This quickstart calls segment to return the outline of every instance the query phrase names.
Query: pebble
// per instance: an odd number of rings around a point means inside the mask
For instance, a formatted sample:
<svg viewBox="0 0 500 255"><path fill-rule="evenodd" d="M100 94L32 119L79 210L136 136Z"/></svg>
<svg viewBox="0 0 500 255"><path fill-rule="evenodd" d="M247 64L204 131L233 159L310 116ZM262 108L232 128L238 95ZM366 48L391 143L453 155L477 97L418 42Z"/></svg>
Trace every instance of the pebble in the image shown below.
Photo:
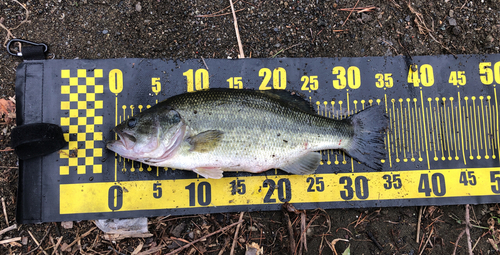
<svg viewBox="0 0 500 255"><path fill-rule="evenodd" d="M103 34L108 34L109 31L105 29L105 30L102 31Z"/></svg>
<svg viewBox="0 0 500 255"><path fill-rule="evenodd" d="M457 23L456 19L452 18L449 18L448 21L450 26L456 26L457 24Z"/></svg>
<svg viewBox="0 0 500 255"><path fill-rule="evenodd" d="M462 34L461 33L461 28L458 26L454 26L452 29L452 34L457 36L458 35Z"/></svg>
<svg viewBox="0 0 500 255"><path fill-rule="evenodd" d="M449 12L449 17L453 17L454 16L454 12L455 11L451 10Z"/></svg>
<svg viewBox="0 0 500 255"><path fill-rule="evenodd" d="M73 227L73 221L63 221L65 222L61 222L61 226L65 229L72 229Z"/></svg>
<svg viewBox="0 0 500 255"><path fill-rule="evenodd" d="M142 9L141 3L139 2L135 5L136 11L140 12Z"/></svg>
<svg viewBox="0 0 500 255"><path fill-rule="evenodd" d="M186 226L186 222L185 224L184 222L180 224L175 227L171 232L172 235L176 237L180 237L182 232L183 232Z"/></svg>

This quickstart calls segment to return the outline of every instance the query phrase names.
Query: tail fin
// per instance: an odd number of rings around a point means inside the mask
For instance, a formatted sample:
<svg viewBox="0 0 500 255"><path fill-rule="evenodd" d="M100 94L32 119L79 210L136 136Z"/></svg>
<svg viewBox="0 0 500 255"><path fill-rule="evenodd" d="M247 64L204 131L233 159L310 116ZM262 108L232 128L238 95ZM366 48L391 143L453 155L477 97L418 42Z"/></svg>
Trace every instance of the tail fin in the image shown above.
<svg viewBox="0 0 500 255"><path fill-rule="evenodd" d="M389 121L385 113L385 109L383 105L376 105L359 112L351 117L350 119L354 129L354 136L352 140L345 150L349 156L375 170L381 170L382 166L381 159L385 159L386 155L386 151L384 147L384 133L388 127Z"/></svg>

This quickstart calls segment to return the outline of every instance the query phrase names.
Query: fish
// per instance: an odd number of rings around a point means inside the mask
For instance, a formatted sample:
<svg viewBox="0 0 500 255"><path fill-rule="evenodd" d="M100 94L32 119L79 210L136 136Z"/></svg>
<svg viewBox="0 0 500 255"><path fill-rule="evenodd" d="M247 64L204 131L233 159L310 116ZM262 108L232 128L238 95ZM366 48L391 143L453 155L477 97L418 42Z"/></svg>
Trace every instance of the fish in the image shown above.
<svg viewBox="0 0 500 255"><path fill-rule="evenodd" d="M206 178L221 179L224 173L237 171L257 173L276 168L292 174L305 175L314 174L323 157L319 151L328 149L341 150L357 161L375 170L382 170L382 161L386 156L384 134L389 124L384 105L374 105L343 119L334 119L318 115L309 102L297 95L283 90L219 89L209 89L200 91L175 95L129 118L116 126L113 130L117 135L117 140L109 141L105 146L110 150L125 158L154 166L192 171Z"/></svg>

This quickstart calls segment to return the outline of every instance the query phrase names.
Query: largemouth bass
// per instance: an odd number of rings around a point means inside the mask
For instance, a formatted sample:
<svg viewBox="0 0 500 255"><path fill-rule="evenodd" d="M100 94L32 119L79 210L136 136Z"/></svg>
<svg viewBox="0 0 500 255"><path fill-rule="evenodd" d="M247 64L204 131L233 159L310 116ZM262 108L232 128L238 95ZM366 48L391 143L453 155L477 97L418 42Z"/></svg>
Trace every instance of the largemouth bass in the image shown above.
<svg viewBox="0 0 500 255"><path fill-rule="evenodd" d="M368 108L342 120L337 120L321 116L315 113L309 103L300 97L284 91L265 91L221 89L208 90L174 96L132 117L113 128L120 139L107 143L107 148L126 158L155 166L187 170L191 170L206 178L221 178L224 171L241 171L257 173L274 168L281 169L289 173L305 175L314 173L323 157L317 150L338 149L345 151L349 156L373 169L381 170L381 159L386 158L383 139L388 122L384 107L380 105Z"/></svg>

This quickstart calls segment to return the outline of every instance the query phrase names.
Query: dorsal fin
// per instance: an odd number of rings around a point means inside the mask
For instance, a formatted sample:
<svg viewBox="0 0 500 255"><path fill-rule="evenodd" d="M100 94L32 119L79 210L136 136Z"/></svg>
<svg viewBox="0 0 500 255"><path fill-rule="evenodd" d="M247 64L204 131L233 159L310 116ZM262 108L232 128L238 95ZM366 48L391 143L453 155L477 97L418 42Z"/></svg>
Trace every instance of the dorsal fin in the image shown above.
<svg viewBox="0 0 500 255"><path fill-rule="evenodd" d="M258 92L265 94L270 97L278 100L284 103L288 106L290 107L297 108L305 112L313 114L317 114L316 113L314 109L309 102L297 94L296 93L283 90L268 90L264 91L260 90Z"/></svg>

